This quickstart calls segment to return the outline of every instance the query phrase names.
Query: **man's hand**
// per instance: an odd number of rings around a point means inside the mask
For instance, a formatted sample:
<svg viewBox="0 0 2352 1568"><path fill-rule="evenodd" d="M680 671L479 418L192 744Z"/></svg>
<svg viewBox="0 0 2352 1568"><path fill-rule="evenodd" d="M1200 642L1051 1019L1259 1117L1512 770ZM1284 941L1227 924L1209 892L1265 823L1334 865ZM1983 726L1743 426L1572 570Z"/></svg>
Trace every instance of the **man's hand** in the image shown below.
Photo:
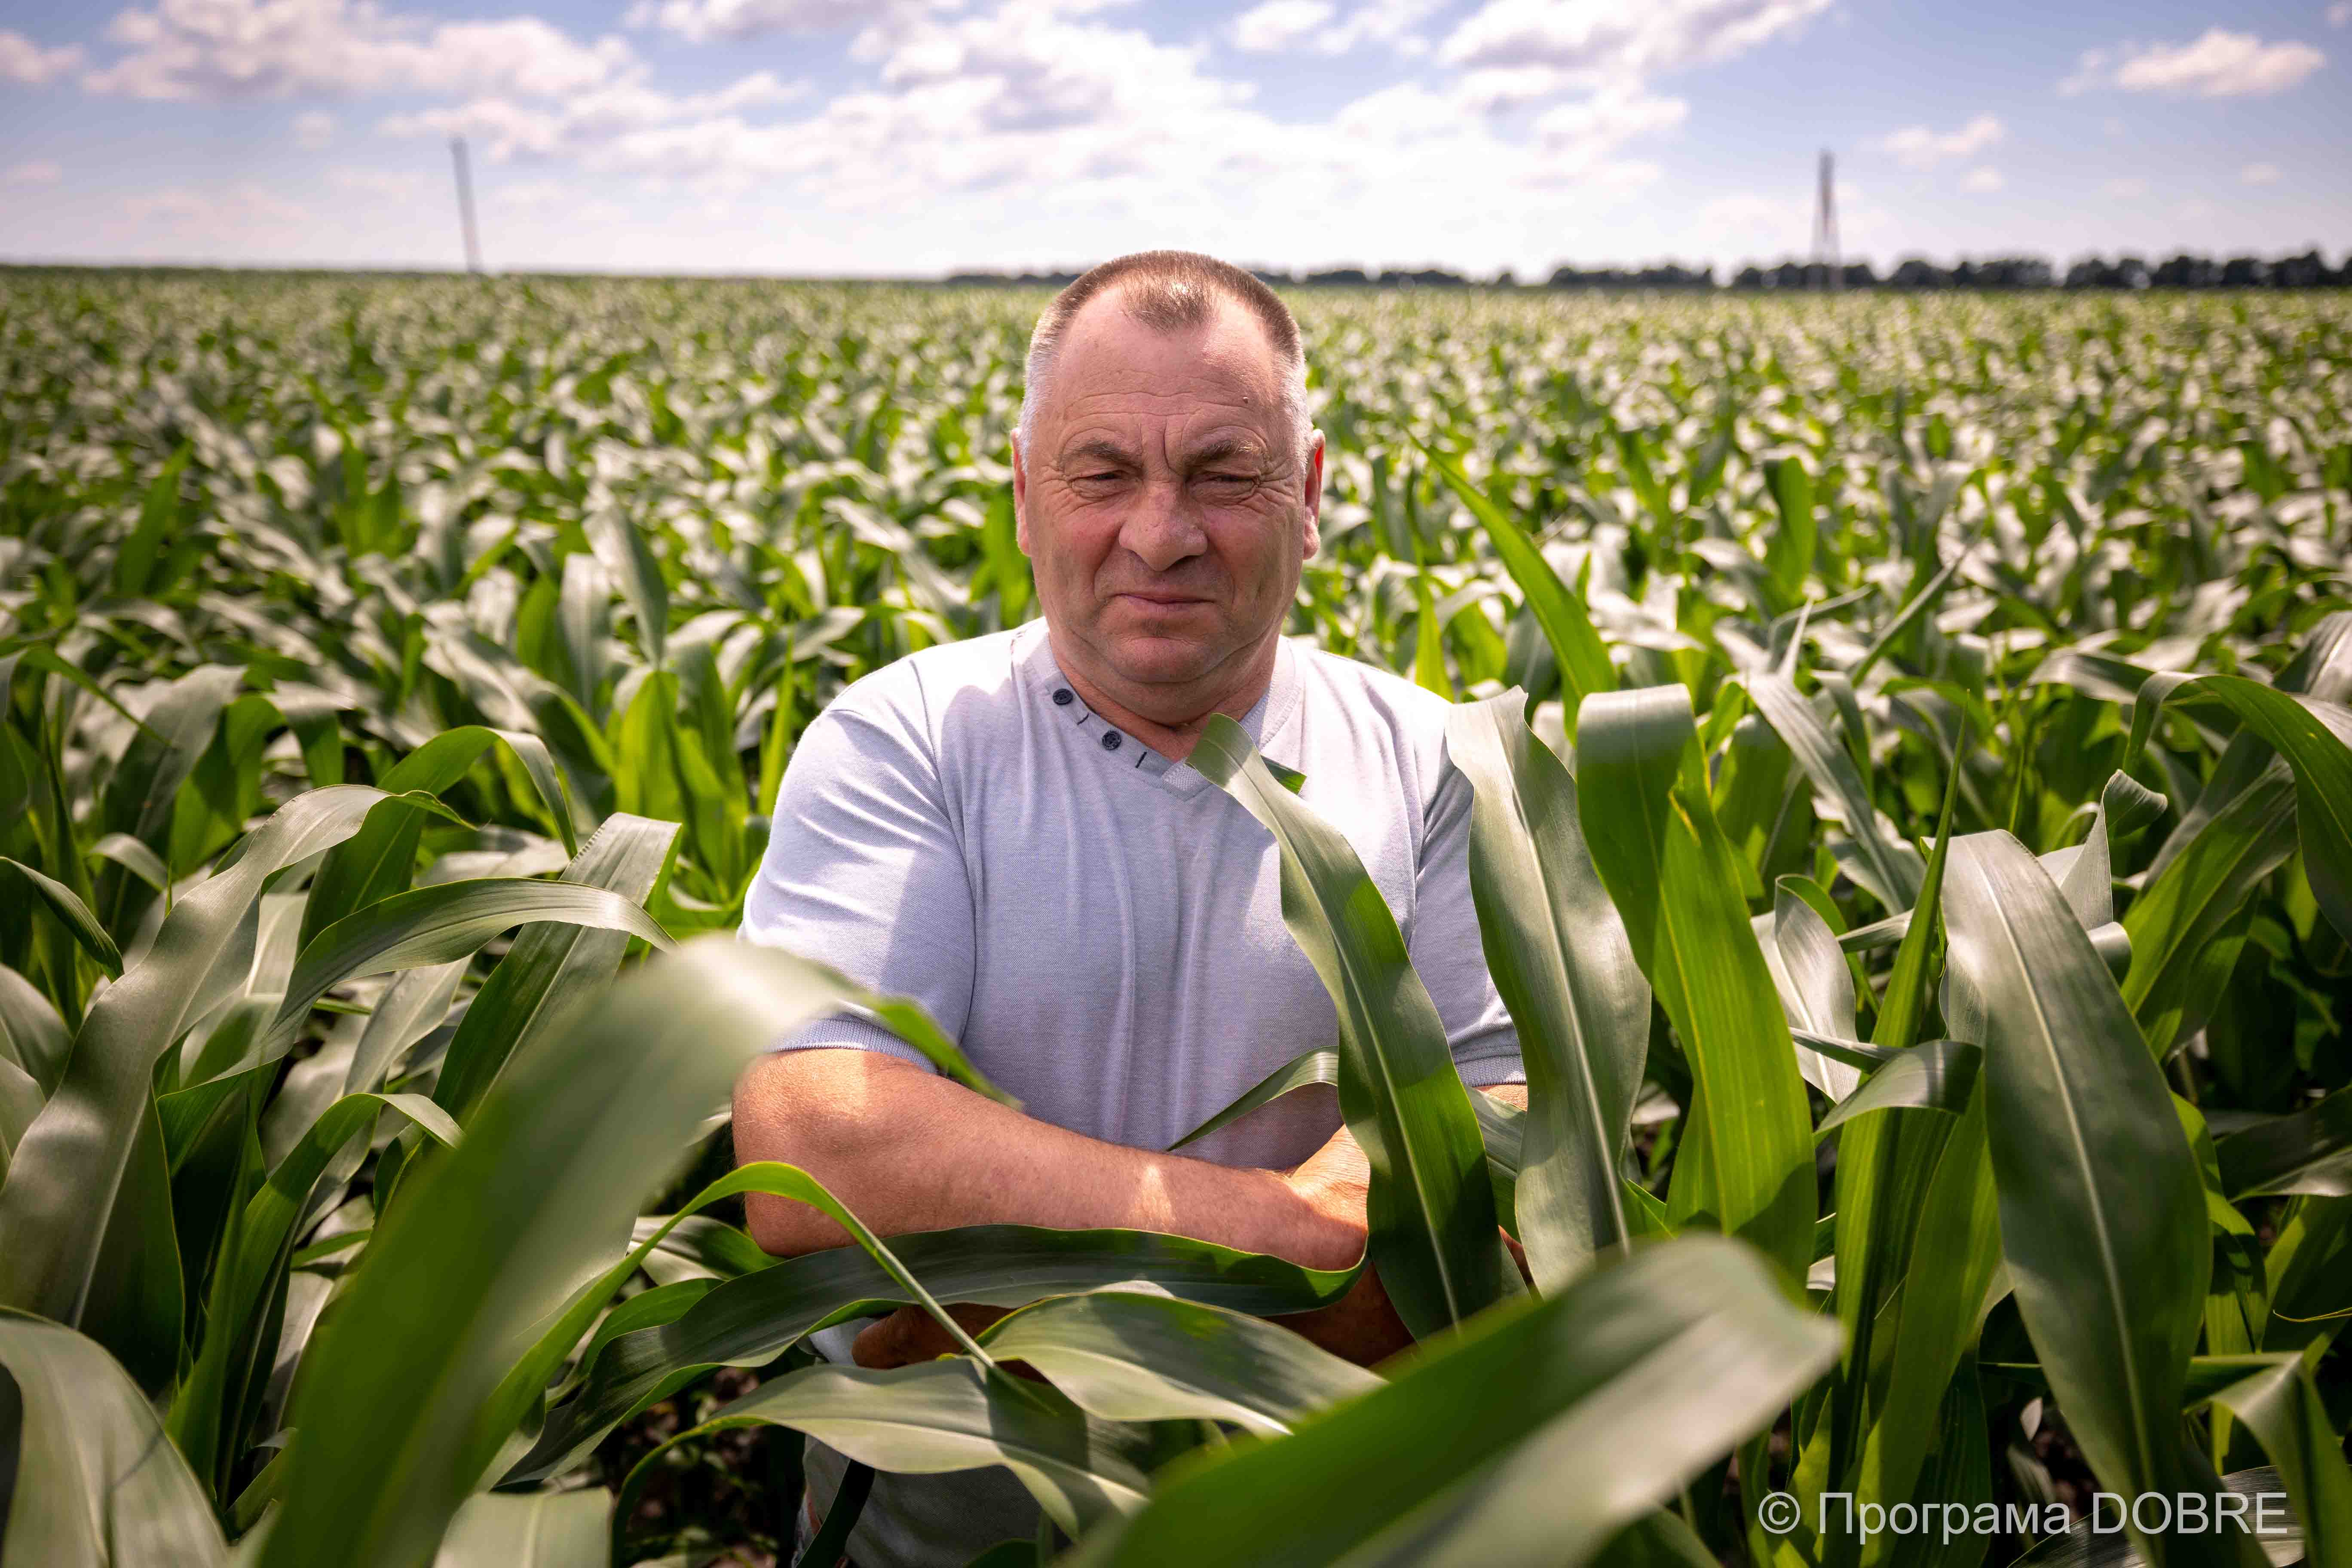
<svg viewBox="0 0 2352 1568"><path fill-rule="evenodd" d="M1375 1268L1367 1265L1345 1296L1323 1308L1271 1320L1297 1332L1328 1352L1361 1365L1370 1365L1409 1346L1412 1341L1387 1296ZM1324 1267L1345 1268L1360 1258L1368 1231L1365 1205L1369 1186L1369 1164L1353 1135L1343 1126L1312 1157L1287 1175L1286 1181L1330 1231L1346 1238L1347 1258L1321 1260Z"/></svg>
<svg viewBox="0 0 2352 1568"><path fill-rule="evenodd" d="M871 1324L858 1334L853 1345L853 1360L860 1366L881 1371L913 1364L960 1352L962 1348L922 1308L907 1305ZM968 1303L952 1303L945 1308L950 1316L969 1334L973 1336L1008 1314L1008 1309Z"/></svg>

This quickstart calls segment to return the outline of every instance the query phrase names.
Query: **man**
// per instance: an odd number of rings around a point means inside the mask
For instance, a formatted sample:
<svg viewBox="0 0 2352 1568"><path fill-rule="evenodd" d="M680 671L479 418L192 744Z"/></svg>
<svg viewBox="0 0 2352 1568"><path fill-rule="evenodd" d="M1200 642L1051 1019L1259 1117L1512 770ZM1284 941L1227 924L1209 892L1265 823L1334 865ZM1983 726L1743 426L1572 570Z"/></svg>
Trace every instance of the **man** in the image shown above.
<svg viewBox="0 0 2352 1568"><path fill-rule="evenodd" d="M874 989L918 998L983 1073L1024 1102L1018 1113L942 1078L884 1028L846 1016L809 1028L744 1075L734 1106L738 1156L801 1164L881 1235L992 1222L1181 1233L1324 1268L1352 1266L1364 1248L1364 1165L1328 1090L1287 1096L1174 1155L1159 1152L1299 1051L1337 1042L1335 1007L1282 922L1277 852L1265 828L1184 761L1212 713L1232 716L1271 758L1304 772L1303 799L1346 835L1392 909L1471 1086L1521 1082L1517 1042L1483 962L1465 865L1471 790L1444 754L1445 702L1406 681L1280 637L1304 560L1316 551L1325 452L1305 413L1305 371L1297 324L1277 297L1247 273L1196 254L1153 251L1103 264L1063 290L1036 326L1013 461L1018 542L1034 564L1043 623L921 652L853 684L810 726L792 757L742 934L831 964ZM858 1568L961 1564L992 1542L1034 1531L1035 1509L1005 1471L879 1478L850 1545ZM1335 1352L1369 1363L1406 1342L1371 1270L1347 1300L1289 1322ZM872 1367L905 1364L953 1348L925 1317L903 1311L819 1346ZM753 1196L750 1226L764 1249L788 1257L848 1242L835 1224L806 1206ZM828 1506L844 1461L810 1445L812 1506Z"/></svg>

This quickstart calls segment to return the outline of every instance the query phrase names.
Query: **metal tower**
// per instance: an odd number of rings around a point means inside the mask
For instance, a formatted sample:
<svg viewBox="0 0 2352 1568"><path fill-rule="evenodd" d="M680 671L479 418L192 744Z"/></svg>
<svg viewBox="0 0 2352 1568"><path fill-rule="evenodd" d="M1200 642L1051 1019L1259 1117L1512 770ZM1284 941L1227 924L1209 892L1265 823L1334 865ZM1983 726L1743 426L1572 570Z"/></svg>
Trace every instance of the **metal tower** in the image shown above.
<svg viewBox="0 0 2352 1568"><path fill-rule="evenodd" d="M1842 287L1842 272L1833 191L1833 157L1830 151L1822 150L1819 162L1817 209L1812 239L1813 263L1821 268L1824 287L1835 291Z"/></svg>
<svg viewBox="0 0 2352 1568"><path fill-rule="evenodd" d="M467 270L473 275L482 271L474 204L465 141L460 137L452 139L451 146Z"/></svg>

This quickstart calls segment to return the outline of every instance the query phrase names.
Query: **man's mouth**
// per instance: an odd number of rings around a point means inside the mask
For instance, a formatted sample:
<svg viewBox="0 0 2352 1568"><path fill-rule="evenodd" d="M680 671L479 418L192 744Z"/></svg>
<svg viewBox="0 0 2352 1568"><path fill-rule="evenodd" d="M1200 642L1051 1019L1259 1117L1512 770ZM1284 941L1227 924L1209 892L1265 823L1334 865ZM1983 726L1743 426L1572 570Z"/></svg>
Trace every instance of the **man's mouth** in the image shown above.
<svg viewBox="0 0 2352 1568"><path fill-rule="evenodd" d="M1145 591L1129 591L1115 595L1161 608L1173 608L1210 603L1204 596L1166 594Z"/></svg>

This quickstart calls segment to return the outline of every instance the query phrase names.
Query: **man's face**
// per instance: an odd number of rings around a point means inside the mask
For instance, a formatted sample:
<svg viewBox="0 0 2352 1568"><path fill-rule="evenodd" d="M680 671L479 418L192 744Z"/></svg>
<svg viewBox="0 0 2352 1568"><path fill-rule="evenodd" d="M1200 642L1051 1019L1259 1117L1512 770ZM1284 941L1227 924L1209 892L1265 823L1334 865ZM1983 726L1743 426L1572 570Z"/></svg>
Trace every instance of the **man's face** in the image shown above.
<svg viewBox="0 0 2352 1568"><path fill-rule="evenodd" d="M1032 559L1044 614L1070 655L1132 690L1212 685L1271 645L1296 592L1302 560L1316 550L1323 458L1319 435L1303 462L1297 435L1286 417L1275 357L1262 328L1243 308L1223 300L1207 326L1167 334L1129 319L1113 291L1088 302L1068 326L1025 452L1016 451L1015 489L1020 546Z"/></svg>

